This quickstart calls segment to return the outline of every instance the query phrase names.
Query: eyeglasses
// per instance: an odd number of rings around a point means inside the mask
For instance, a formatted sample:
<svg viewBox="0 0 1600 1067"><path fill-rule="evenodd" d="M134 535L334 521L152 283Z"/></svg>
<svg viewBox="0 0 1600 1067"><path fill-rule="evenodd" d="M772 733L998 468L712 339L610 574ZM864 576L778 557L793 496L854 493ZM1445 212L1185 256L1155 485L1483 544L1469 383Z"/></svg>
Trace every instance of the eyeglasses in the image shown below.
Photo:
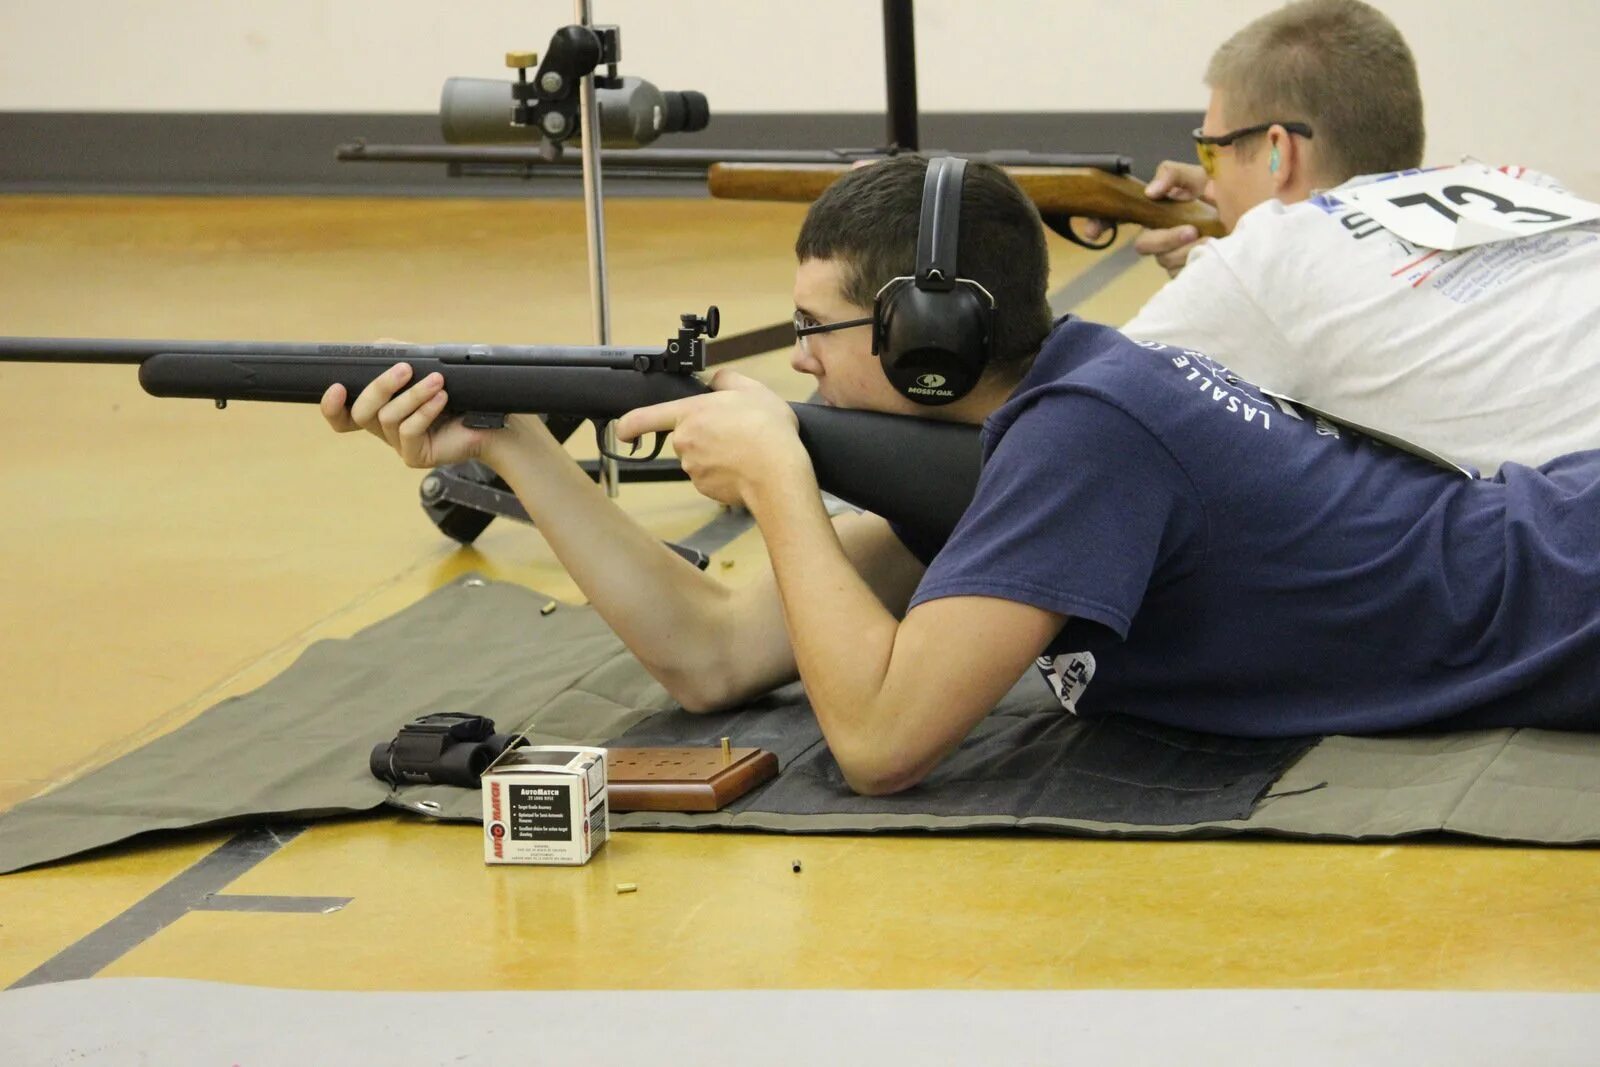
<svg viewBox="0 0 1600 1067"><path fill-rule="evenodd" d="M1216 149L1232 145L1241 138L1266 132L1275 126L1281 126L1286 132L1310 139L1314 136L1311 128L1304 123L1271 121L1237 129L1221 135L1203 135L1201 128L1194 129L1192 133L1199 161L1208 177L1215 177Z"/></svg>
<svg viewBox="0 0 1600 1067"><path fill-rule="evenodd" d="M797 311L793 319L794 332L802 350L809 354L808 338L812 335L873 324L873 317L858 318L827 324L819 324L807 314Z"/></svg>

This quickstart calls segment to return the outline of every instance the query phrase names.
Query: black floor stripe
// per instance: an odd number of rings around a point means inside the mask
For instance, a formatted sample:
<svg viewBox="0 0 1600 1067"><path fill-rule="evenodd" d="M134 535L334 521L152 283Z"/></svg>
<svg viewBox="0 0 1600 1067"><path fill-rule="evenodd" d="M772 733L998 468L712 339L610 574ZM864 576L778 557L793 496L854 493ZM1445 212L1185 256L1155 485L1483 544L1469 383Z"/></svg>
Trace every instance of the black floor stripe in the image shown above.
<svg viewBox="0 0 1600 1067"><path fill-rule="evenodd" d="M256 828L238 834L137 903L7 987L12 989L91 977L191 911L215 910L325 913L347 904L351 898L323 897L219 896L218 892L307 829L306 824Z"/></svg>
<svg viewBox="0 0 1600 1067"><path fill-rule="evenodd" d="M714 553L754 526L753 516L743 508L727 508L678 543L709 554Z"/></svg>
<svg viewBox="0 0 1600 1067"><path fill-rule="evenodd" d="M1130 242L1098 260L1091 266L1062 287L1047 297L1053 313L1059 316L1068 313L1098 293L1138 262L1139 256Z"/></svg>

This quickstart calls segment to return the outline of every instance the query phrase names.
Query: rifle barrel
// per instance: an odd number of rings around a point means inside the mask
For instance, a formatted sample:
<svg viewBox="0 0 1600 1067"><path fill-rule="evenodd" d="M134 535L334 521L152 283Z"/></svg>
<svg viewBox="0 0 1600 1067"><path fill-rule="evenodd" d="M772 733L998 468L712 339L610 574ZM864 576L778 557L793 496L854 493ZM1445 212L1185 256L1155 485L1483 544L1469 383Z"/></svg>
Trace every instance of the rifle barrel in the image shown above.
<svg viewBox="0 0 1600 1067"><path fill-rule="evenodd" d="M151 349L146 347L150 342L120 339L91 339L48 337L2 337L0 341L0 362L39 362L81 364L138 364L163 349Z"/></svg>
<svg viewBox="0 0 1600 1067"><path fill-rule="evenodd" d="M259 357L314 363L318 359L391 364L402 361L430 360L459 365L496 365L637 370L646 361L660 357L661 350L607 346L530 346L518 345L286 342L38 337L0 337L0 362L35 362L85 364L141 364L158 355L200 356L219 360Z"/></svg>

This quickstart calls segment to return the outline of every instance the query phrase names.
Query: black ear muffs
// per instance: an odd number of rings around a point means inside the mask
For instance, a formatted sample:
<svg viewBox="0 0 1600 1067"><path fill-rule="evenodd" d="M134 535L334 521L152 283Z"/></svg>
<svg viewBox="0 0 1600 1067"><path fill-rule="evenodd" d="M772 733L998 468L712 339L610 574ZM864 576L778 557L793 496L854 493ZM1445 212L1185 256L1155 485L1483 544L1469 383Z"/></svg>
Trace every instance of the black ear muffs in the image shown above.
<svg viewBox="0 0 1600 1067"><path fill-rule="evenodd" d="M923 191L915 276L892 278L878 293L874 304L873 347L891 384L910 400L927 405L945 405L967 394L977 384L992 354L996 306L993 296L977 282L959 276L956 257L959 233L959 210L966 160L941 156L930 161Z"/></svg>

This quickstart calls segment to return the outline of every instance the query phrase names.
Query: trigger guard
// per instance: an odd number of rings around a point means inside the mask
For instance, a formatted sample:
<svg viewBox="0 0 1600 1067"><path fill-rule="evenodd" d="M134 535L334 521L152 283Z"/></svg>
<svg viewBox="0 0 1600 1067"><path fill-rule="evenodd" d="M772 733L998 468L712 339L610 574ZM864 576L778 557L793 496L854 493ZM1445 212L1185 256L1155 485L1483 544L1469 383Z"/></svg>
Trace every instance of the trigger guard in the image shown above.
<svg viewBox="0 0 1600 1067"><path fill-rule="evenodd" d="M603 458L619 463L646 462L658 458L663 448L666 437L665 433L659 432L653 433L654 441L652 450L646 455L631 454L625 455L611 452L605 446L605 429L611 422L594 421L597 449Z"/></svg>
<svg viewBox="0 0 1600 1067"><path fill-rule="evenodd" d="M629 457L621 456L610 452L606 446L606 429L610 424L609 420L605 421L595 420L593 423L596 445L599 454L602 458L618 462L626 461Z"/></svg>
<svg viewBox="0 0 1600 1067"><path fill-rule="evenodd" d="M1042 215L1042 219L1051 230L1071 243L1091 251L1102 251L1112 246L1118 238L1120 222L1111 222L1108 230L1100 242L1090 242L1080 235L1072 225L1076 217L1070 214L1051 213Z"/></svg>

